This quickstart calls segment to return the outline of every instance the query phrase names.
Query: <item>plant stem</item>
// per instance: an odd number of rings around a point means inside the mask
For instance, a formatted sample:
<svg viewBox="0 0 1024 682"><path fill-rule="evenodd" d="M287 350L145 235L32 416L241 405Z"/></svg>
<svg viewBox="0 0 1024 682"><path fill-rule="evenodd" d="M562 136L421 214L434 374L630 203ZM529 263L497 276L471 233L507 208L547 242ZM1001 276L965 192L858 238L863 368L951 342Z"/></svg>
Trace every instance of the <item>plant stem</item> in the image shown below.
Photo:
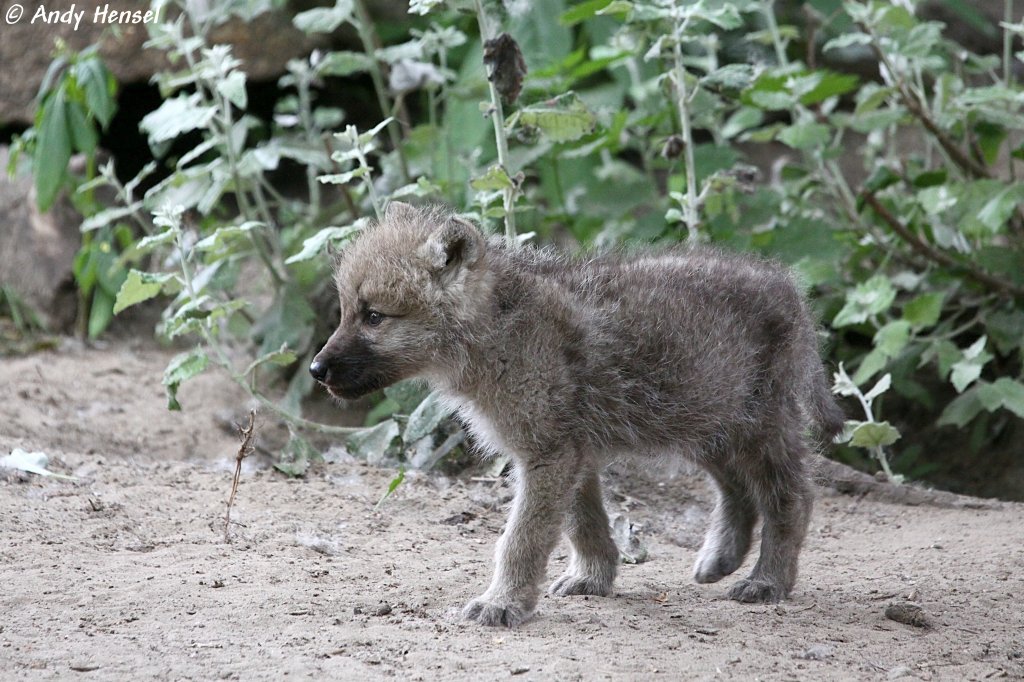
<svg viewBox="0 0 1024 682"><path fill-rule="evenodd" d="M1013 35L1008 28L1004 28L1003 35L1003 87L1009 88L1013 88L1012 48ZM1013 0L1004 0L1004 23L1009 24L1013 24L1013 9L1014 5Z"/></svg>
<svg viewBox="0 0 1024 682"><path fill-rule="evenodd" d="M785 66L788 62L784 46L774 12L774 0L766 0L763 4L764 15L771 35L778 65ZM808 49L814 49L810 45Z"/></svg>
<svg viewBox="0 0 1024 682"><path fill-rule="evenodd" d="M686 71L683 62L681 46L681 37L687 26L688 21L678 22L677 18L673 53L674 59L673 72L676 85L676 101L682 132L687 189L687 200L683 210L683 219L688 231L688 241L695 242L699 235L698 231L700 220L698 209L698 198L692 127L689 109L689 94L685 82Z"/></svg>
<svg viewBox="0 0 1024 682"><path fill-rule="evenodd" d="M487 78L491 103L490 115L493 125L498 159L498 163L508 176L512 177L501 97L489 72ZM513 186L504 188L503 193L504 220L506 237L510 243L514 243L517 232L515 223L514 204L518 189L513 179ZM484 45L491 38L481 0L475 0L475 5L481 40Z"/></svg>
<svg viewBox="0 0 1024 682"><path fill-rule="evenodd" d="M377 44L372 28L372 20L366 7L365 0L355 0L354 4L357 17L356 27L364 52L371 58L370 65L370 73L381 114L385 118L393 115L392 107L388 100L387 91L381 66L376 56ZM394 119L388 124L387 129L390 142L397 155L404 183L408 183L410 179L408 164L401 142L401 134L398 120Z"/></svg>
<svg viewBox="0 0 1024 682"><path fill-rule="evenodd" d="M968 261L962 262L930 245L904 225L887 209L871 191L863 190L860 194L871 207L896 234L900 236L911 248L939 265L961 271L968 277L985 286L1000 293L1024 299L1024 288L980 269Z"/></svg>
<svg viewBox="0 0 1024 682"><path fill-rule="evenodd" d="M309 70L304 68L301 73L296 75L296 80L299 99L299 111L308 142L312 148L316 146L318 139L318 131L314 129L314 120L312 114L312 108L310 91ZM317 180L317 170L312 164L306 164L306 175L309 198L309 205L307 213L310 219L315 218L320 208L321 203L320 184Z"/></svg>
<svg viewBox="0 0 1024 682"><path fill-rule="evenodd" d="M361 178L367 189L376 217L378 221L383 221L384 213L383 206L374 186L368 161L359 145L358 140L354 144L354 148L360 168L366 169L366 173Z"/></svg>

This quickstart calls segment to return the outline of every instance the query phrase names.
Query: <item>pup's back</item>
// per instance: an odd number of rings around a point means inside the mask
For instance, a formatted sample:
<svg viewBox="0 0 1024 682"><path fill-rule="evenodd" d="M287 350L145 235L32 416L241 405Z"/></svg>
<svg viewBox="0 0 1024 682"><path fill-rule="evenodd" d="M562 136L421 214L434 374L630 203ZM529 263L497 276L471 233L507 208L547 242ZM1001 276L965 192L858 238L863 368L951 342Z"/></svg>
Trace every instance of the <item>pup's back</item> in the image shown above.
<svg viewBox="0 0 1024 682"><path fill-rule="evenodd" d="M691 450L693 454L755 436L788 405L797 416L808 410L814 417L824 380L817 349L815 329L801 295L787 271L778 265L701 248L607 254L572 259L549 250L503 248L499 240L490 242L489 255L499 281L495 289L500 319L493 325L504 332L505 352L530 352L538 336L546 337L544 346L559 345L572 387L571 404L556 407L567 412L567 423L576 425L573 435L600 449ZM557 383L564 378L545 367L543 381ZM813 424L821 432L835 431L836 423Z"/></svg>

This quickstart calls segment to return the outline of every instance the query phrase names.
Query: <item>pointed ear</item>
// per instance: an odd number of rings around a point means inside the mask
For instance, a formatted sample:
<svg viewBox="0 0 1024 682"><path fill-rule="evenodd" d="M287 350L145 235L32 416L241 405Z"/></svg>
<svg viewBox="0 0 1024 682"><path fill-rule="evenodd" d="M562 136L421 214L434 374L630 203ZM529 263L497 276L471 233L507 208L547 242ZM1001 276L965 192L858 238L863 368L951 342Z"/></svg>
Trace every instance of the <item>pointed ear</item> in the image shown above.
<svg viewBox="0 0 1024 682"><path fill-rule="evenodd" d="M476 226L464 219L452 215L430 235L420 249L421 254L432 272L440 276L442 280L452 280L462 269L474 267L483 257L486 247L485 239Z"/></svg>
<svg viewBox="0 0 1024 682"><path fill-rule="evenodd" d="M409 221L414 220L421 216L421 212L417 208L407 203L396 201L390 201L384 209L384 219L387 221Z"/></svg>

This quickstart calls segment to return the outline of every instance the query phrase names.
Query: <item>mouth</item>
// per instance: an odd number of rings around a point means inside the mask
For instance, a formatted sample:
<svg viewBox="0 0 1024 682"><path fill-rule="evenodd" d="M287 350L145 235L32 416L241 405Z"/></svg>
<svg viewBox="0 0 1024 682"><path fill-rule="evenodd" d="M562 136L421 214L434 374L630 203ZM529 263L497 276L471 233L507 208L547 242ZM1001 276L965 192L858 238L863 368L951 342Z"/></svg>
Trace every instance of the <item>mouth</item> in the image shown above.
<svg viewBox="0 0 1024 682"><path fill-rule="evenodd" d="M393 382L381 376L362 376L353 381L342 383L329 381L325 382L319 382L333 397L348 400L354 400L363 397L381 389Z"/></svg>
<svg viewBox="0 0 1024 682"><path fill-rule="evenodd" d="M348 400L354 400L365 396L377 390L380 387L374 386L343 386L320 383L333 397Z"/></svg>

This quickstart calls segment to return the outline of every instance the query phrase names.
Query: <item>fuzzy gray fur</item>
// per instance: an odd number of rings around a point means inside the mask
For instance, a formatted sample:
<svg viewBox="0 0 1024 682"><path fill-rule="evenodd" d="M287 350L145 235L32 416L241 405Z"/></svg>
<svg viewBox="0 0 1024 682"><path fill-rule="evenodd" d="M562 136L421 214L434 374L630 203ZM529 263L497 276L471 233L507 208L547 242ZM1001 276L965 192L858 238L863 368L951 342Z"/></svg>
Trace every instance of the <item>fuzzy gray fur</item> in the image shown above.
<svg viewBox="0 0 1024 682"><path fill-rule="evenodd" d="M464 617L482 624L515 626L529 617L536 604L549 556L563 528L574 549L569 568L549 589L556 595L610 595L619 559L602 502L599 471L610 458L633 456L642 462L665 455L682 456L705 467L717 485L718 501L693 573L697 582L714 582L737 570L748 551L756 520L763 519L760 556L751 573L730 588L729 597L743 602L771 602L785 598L792 588L813 502L806 461L814 448L831 440L842 424L842 415L832 399L818 352L815 326L804 299L787 270L776 264L699 248L573 258L548 250L507 247L501 238L486 240L473 225L439 210L428 211L393 202L381 224L368 229L340 255L336 270L342 322L310 369L334 395L351 398L408 377L424 376L457 410L477 441L493 452L509 453L514 464L516 493L506 528L498 543L495 574L489 588L465 607Z"/></svg>

